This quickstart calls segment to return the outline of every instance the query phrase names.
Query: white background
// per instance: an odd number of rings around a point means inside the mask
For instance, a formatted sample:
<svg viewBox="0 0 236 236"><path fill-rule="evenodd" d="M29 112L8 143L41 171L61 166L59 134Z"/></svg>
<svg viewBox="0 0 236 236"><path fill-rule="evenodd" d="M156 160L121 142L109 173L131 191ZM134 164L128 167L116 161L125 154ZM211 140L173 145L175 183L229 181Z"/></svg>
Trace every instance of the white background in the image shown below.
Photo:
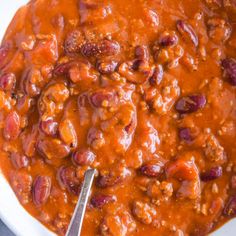
<svg viewBox="0 0 236 236"><path fill-rule="evenodd" d="M36 221L30 217L18 203L14 195L8 185L0 173L0 217L8 226L12 230L19 236L44 236L53 235L48 232ZM28 2L28 0L0 0L0 42L3 35L14 14L19 7L24 4ZM227 224L222 228L211 236L236 236L236 219Z"/></svg>
<svg viewBox="0 0 236 236"><path fill-rule="evenodd" d="M28 2L27 0L0 0L0 40L2 39L2 35L3 36L7 26L14 15L14 14L19 7L24 4Z"/></svg>

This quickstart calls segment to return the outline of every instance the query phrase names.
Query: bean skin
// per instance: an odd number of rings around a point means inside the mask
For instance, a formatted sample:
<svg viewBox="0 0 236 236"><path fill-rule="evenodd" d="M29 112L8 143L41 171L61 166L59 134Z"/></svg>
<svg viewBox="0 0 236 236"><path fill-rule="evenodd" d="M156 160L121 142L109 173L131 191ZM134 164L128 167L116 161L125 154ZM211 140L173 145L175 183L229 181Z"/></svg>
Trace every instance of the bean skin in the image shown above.
<svg viewBox="0 0 236 236"><path fill-rule="evenodd" d="M4 135L5 139L9 140L13 140L17 139L18 136L20 132L20 118L17 112L13 111L9 113L6 118L4 130Z"/></svg>
<svg viewBox="0 0 236 236"><path fill-rule="evenodd" d="M116 197L114 196L101 194L98 194L94 195L91 199L91 203L93 207L97 208L101 208L105 205L109 203L115 202L116 201Z"/></svg>
<svg viewBox="0 0 236 236"><path fill-rule="evenodd" d="M11 73L6 73L8 74L4 74L0 76L0 88L1 88L5 91L10 91L15 88L16 81L16 77L15 74Z"/></svg>
<svg viewBox="0 0 236 236"><path fill-rule="evenodd" d="M33 200L36 206L40 206L46 203L50 195L51 187L51 178L47 176L39 176L34 180L33 187Z"/></svg>
<svg viewBox="0 0 236 236"><path fill-rule="evenodd" d="M223 60L222 61L222 66L224 74L224 75L231 85L236 86L236 59L232 58L227 58Z"/></svg>
<svg viewBox="0 0 236 236"><path fill-rule="evenodd" d="M198 37L195 32L191 25L186 22L182 20L178 20L176 26L177 24L177 28L180 33L186 40L190 40L193 43L195 47L197 47L199 42L198 41Z"/></svg>
<svg viewBox="0 0 236 236"><path fill-rule="evenodd" d="M222 168L223 167L218 166L216 167L214 167L209 170L200 174L202 175L200 177L203 182L206 182L211 181L217 179L222 176L223 173Z"/></svg>
<svg viewBox="0 0 236 236"><path fill-rule="evenodd" d="M198 95L192 95L180 98L177 102L175 106L176 110L180 113L182 114L195 112L204 107L206 103L206 98L205 96L201 94L196 94Z"/></svg>
<svg viewBox="0 0 236 236"><path fill-rule="evenodd" d="M91 150L87 149L81 149L83 150L79 150L73 153L72 158L73 163L77 165L83 165L81 166L87 165L91 165L94 161L96 156L95 155Z"/></svg>

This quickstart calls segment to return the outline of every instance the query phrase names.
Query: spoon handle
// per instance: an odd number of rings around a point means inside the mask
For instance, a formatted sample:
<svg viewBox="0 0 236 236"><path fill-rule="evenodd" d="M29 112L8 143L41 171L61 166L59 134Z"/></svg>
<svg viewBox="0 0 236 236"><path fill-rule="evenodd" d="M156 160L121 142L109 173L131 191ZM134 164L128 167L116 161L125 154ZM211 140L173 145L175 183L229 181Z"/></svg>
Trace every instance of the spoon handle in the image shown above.
<svg viewBox="0 0 236 236"><path fill-rule="evenodd" d="M85 172L85 176L81 191L77 204L75 209L69 226L67 231L66 236L79 236L81 232L82 225L85 212L87 204L90 191L96 171L95 169L90 169Z"/></svg>

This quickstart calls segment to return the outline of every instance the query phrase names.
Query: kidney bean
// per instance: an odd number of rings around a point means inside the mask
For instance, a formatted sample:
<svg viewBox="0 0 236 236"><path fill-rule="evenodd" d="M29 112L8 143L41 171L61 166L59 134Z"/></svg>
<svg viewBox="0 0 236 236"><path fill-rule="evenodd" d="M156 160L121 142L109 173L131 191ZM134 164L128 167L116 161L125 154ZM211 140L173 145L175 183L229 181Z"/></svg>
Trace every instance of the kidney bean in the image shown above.
<svg viewBox="0 0 236 236"><path fill-rule="evenodd" d="M148 61L150 58L148 47L144 45L139 45L135 47L135 56L136 58L141 60Z"/></svg>
<svg viewBox="0 0 236 236"><path fill-rule="evenodd" d="M70 78L73 83L76 83L82 81L94 81L97 79L97 75L93 69L91 65L88 61L84 60L75 60L59 64L55 67L54 72L53 72L55 76L65 76Z"/></svg>
<svg viewBox="0 0 236 236"><path fill-rule="evenodd" d="M223 211L223 213L225 216L234 217L236 216L236 195L235 195L231 197L230 197Z"/></svg>
<svg viewBox="0 0 236 236"><path fill-rule="evenodd" d="M177 24L177 28L180 33L184 38L184 39L192 41L192 42L196 48L198 45L198 37L195 32L191 25L186 22L182 20L178 20L176 26Z"/></svg>
<svg viewBox="0 0 236 236"><path fill-rule="evenodd" d="M182 141L183 140L188 143L192 141L193 141L193 139L190 128L189 128L183 127L185 128L180 128L179 131L179 137Z"/></svg>
<svg viewBox="0 0 236 236"><path fill-rule="evenodd" d="M115 196L113 195L95 194L97 195L94 195L91 199L91 203L93 207L97 208L101 208L105 205L109 203L115 202L117 200Z"/></svg>
<svg viewBox="0 0 236 236"><path fill-rule="evenodd" d="M5 122L4 130L3 132L5 139L9 140L13 140L17 139L18 136L20 132L20 118L17 112L13 111L7 115Z"/></svg>
<svg viewBox="0 0 236 236"><path fill-rule="evenodd" d="M116 94L112 91L101 90L94 93L90 96L90 101L93 106L98 108L99 107L110 107L112 105L116 105L118 99Z"/></svg>
<svg viewBox="0 0 236 236"><path fill-rule="evenodd" d="M66 157L70 154L70 147L64 144L58 139L49 138L45 138L43 139L38 141L37 145L37 149L39 152L41 154L46 158L50 160L53 159L62 159Z"/></svg>
<svg viewBox="0 0 236 236"><path fill-rule="evenodd" d="M105 140L102 132L99 130L93 127L89 129L87 137L87 141L88 145L91 145L94 149L98 149L104 145L105 144Z"/></svg>
<svg viewBox="0 0 236 236"><path fill-rule="evenodd" d="M121 183L121 177L112 175L113 174L109 173L107 174L100 174L97 179L96 184L98 187L103 188L111 187L119 183L120 181Z"/></svg>
<svg viewBox="0 0 236 236"><path fill-rule="evenodd" d="M35 100L26 95L23 96L17 99L17 109L20 114L23 114L28 112L32 106L33 105L35 104Z"/></svg>
<svg viewBox="0 0 236 236"><path fill-rule="evenodd" d="M102 53L100 52L99 47L96 43L90 43L88 42L84 44L81 47L81 52L83 56L87 57L91 57L96 56Z"/></svg>
<svg viewBox="0 0 236 236"><path fill-rule="evenodd" d="M155 86L159 85L161 82L163 78L164 73L162 65L157 65L154 70L152 75L149 77L149 81L150 85Z"/></svg>
<svg viewBox="0 0 236 236"><path fill-rule="evenodd" d="M191 95L184 97L180 98L175 105L175 109L180 113L182 114L195 112L200 109L204 107L206 103L206 99L205 95L201 94L197 94L199 95Z"/></svg>
<svg viewBox="0 0 236 236"><path fill-rule="evenodd" d="M35 155L36 144L38 136L38 126L36 125L34 125L32 129L33 130L25 131L21 136L23 147L24 154L29 157L31 157Z"/></svg>
<svg viewBox="0 0 236 236"><path fill-rule="evenodd" d="M76 29L77 30L74 30L67 35L64 45L65 51L67 53L79 53L82 45L83 45L85 40L83 35L82 35L81 31Z"/></svg>
<svg viewBox="0 0 236 236"><path fill-rule="evenodd" d="M22 154L16 152L12 152L14 153L11 153L10 158L12 163L15 168L20 169L28 166L29 165L29 161L28 157Z"/></svg>
<svg viewBox="0 0 236 236"><path fill-rule="evenodd" d="M113 60L108 61L102 60L104 61L99 60L101 61L98 61L96 66L98 70L101 74L110 74L115 71L116 68L118 63L117 62Z"/></svg>
<svg viewBox="0 0 236 236"><path fill-rule="evenodd" d="M71 148L75 148L77 145L77 135L74 126L70 120L68 119L66 119L62 121L59 126L59 131L60 137L63 141L65 143L71 147Z"/></svg>
<svg viewBox="0 0 236 236"><path fill-rule="evenodd" d="M60 185L63 189L67 189L70 192L76 195L78 195L80 191L80 182L76 175L76 170L72 167L69 166L67 167L64 166L60 168L57 173L57 179Z"/></svg>
<svg viewBox="0 0 236 236"><path fill-rule="evenodd" d="M5 91L10 91L15 88L16 81L16 77L15 74L11 73L7 73L0 76L0 88L1 88Z"/></svg>
<svg viewBox="0 0 236 236"><path fill-rule="evenodd" d="M25 71L21 79L21 84L22 90L24 90L30 98L31 97L35 97L39 95L41 91L42 86L47 82L43 77L39 69L34 68L30 68Z"/></svg>
<svg viewBox="0 0 236 236"><path fill-rule="evenodd" d="M91 150L87 149L81 149L81 150L74 152L72 156L72 160L74 164L79 165L83 165L81 166L87 165L91 165L94 161L96 156Z"/></svg>
<svg viewBox="0 0 236 236"><path fill-rule="evenodd" d="M149 177L160 177L163 172L163 167L164 167L163 163L159 162L161 163L147 163L142 166L141 165L140 172L144 175L145 175Z"/></svg>
<svg viewBox="0 0 236 236"><path fill-rule="evenodd" d="M65 63L61 63L57 65L56 65L53 71L54 76L60 76L65 75L63 76L68 76L69 69L75 64L76 64L75 61L70 61Z"/></svg>
<svg viewBox="0 0 236 236"><path fill-rule="evenodd" d="M209 170L205 172L201 173L200 177L202 181L206 182L214 180L222 176L223 173L222 168L221 166L216 166L218 167L214 167Z"/></svg>
<svg viewBox="0 0 236 236"><path fill-rule="evenodd" d="M101 41L96 43L94 43L88 42L82 45L81 50L82 55L86 56L87 57L100 56L98 55L106 56L110 56L118 54L120 51L120 47L119 43L113 40L109 40L105 39Z"/></svg>
<svg viewBox="0 0 236 236"><path fill-rule="evenodd" d="M232 58L227 58L223 60L222 59L222 64L221 64L223 68L224 76L229 82L230 83L234 86L236 86L236 59Z"/></svg>
<svg viewBox="0 0 236 236"><path fill-rule="evenodd" d="M33 186L33 190L32 195L33 193L33 199L34 203L36 206L40 206L46 203L50 195L51 189L51 178L47 176L37 176L35 180L34 181Z"/></svg>
<svg viewBox="0 0 236 236"><path fill-rule="evenodd" d="M52 137L56 136L58 129L58 123L52 120L54 119L51 118L49 118L45 120L41 120L39 126L39 127L43 133L49 136L54 136Z"/></svg>
<svg viewBox="0 0 236 236"><path fill-rule="evenodd" d="M114 40L109 40L105 39L101 41L99 45L99 50L101 54L101 55L110 56L118 54L120 51L120 46L118 42Z"/></svg>
<svg viewBox="0 0 236 236"><path fill-rule="evenodd" d="M178 42L178 38L174 31L169 32L167 31L166 31L162 33L159 38L158 42L160 46L165 47L175 46Z"/></svg>

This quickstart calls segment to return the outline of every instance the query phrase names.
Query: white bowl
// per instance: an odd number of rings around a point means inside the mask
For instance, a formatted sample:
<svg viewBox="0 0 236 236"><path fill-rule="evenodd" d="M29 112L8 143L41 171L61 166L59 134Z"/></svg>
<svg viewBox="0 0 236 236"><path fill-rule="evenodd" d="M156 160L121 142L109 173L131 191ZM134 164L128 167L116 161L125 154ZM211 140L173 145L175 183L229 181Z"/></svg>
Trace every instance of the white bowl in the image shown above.
<svg viewBox="0 0 236 236"><path fill-rule="evenodd" d="M25 209L21 206L16 197L14 193L2 174L0 172L0 187L1 191L0 196L0 217L5 224L18 236L55 236L55 234L51 232L35 219L27 213ZM1 18L0 27L0 41L3 36L5 31L16 11L19 7L28 2L28 0L1 0L0 9L0 14ZM226 224L218 230L211 235L213 236L236 236L236 220L232 220Z"/></svg>

